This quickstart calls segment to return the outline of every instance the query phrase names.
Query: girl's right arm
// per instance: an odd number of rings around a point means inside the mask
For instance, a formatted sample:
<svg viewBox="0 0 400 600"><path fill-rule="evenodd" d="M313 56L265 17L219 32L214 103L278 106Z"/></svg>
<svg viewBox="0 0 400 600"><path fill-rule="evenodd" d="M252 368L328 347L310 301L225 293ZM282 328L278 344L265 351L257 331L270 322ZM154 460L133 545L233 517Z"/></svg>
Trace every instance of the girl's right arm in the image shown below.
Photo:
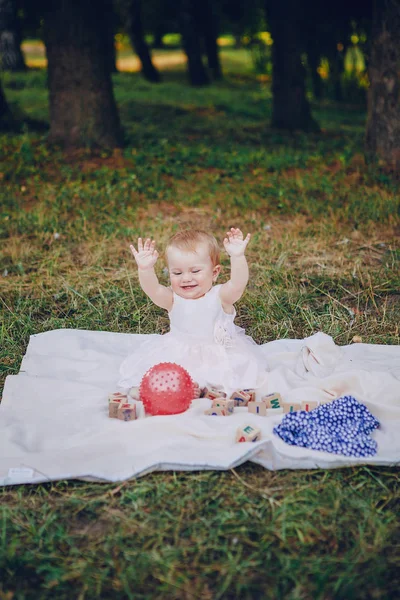
<svg viewBox="0 0 400 600"><path fill-rule="evenodd" d="M173 302L173 294L171 289L160 284L154 269L154 266L159 256L157 250L155 250L155 240L146 239L143 244L142 238L138 238L138 251L132 244L130 247L138 267L139 282L143 290L156 305L169 311L171 310Z"/></svg>

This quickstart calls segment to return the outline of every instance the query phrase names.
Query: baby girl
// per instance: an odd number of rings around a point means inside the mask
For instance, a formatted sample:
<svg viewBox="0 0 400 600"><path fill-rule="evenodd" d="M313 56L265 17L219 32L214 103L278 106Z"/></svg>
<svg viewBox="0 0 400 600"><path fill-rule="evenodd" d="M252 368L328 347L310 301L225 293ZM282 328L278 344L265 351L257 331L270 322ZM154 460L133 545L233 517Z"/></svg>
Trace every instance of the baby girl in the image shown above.
<svg viewBox="0 0 400 600"><path fill-rule="evenodd" d="M159 255L154 240L138 238L138 249L131 245L131 250L137 264L140 284L143 290L156 305L168 311L171 331L163 335L152 335L124 360L120 368L121 378L118 386L125 388L139 385L144 373L152 366L161 362L173 362L183 366L200 386L211 384L222 386L228 395L236 389L257 388L263 384L266 374L266 365L259 346L234 323L236 312L233 304L241 298L248 282L249 274L245 251L250 238L250 233L244 238L240 229L231 228L223 242L226 251L230 257L231 269L229 281L221 285L215 285L221 270L219 248L216 239L205 231L193 229L178 232L170 239L165 252L171 286L167 287L159 283L154 267Z"/></svg>

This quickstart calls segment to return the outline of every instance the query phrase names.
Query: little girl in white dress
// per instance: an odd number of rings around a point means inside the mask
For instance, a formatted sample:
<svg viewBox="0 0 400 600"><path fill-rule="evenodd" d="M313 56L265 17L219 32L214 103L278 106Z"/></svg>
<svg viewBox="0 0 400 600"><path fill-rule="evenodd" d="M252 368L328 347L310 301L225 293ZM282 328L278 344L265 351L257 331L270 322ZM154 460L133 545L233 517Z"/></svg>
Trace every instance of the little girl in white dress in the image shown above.
<svg viewBox="0 0 400 600"><path fill-rule="evenodd" d="M220 271L218 243L212 235L200 230L184 230L172 237L167 246L166 253L171 283L171 288L159 284L154 268L158 255L153 240L138 240L138 250L131 246L131 250L138 266L139 280L142 288L155 304L167 310L170 321L170 331L163 335L153 335L124 360L120 368L121 378L118 383L123 389L139 385L143 376L148 369L161 362L173 362L183 366L200 386L211 384L222 386L228 395L237 389L257 388L263 385L266 375L266 364L260 348L242 329L234 324L236 312L233 304L242 296L248 281L248 265L244 254L251 235L244 239L241 230L232 228L224 240L224 246L231 258L231 276L228 282L221 285L213 285Z"/></svg>

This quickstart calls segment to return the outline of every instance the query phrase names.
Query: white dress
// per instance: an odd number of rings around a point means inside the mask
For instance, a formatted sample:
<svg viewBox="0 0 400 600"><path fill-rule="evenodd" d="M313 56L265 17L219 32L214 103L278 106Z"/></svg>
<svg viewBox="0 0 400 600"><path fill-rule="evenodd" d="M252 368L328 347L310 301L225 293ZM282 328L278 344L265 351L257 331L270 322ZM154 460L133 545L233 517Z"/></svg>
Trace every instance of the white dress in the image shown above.
<svg viewBox="0 0 400 600"><path fill-rule="evenodd" d="M173 293L173 307L169 313L170 331L163 335L153 335L124 360L120 368L121 377L118 383L119 387L127 389L132 386L138 386L145 372L154 365L163 362L174 362L184 367L199 385L214 384L221 385L228 395L237 389L258 388L265 382L267 367L261 349L250 336L245 335L244 330L234 324L236 310L231 314L225 313L222 307L219 292L221 285L217 285L199 299L185 299Z"/></svg>

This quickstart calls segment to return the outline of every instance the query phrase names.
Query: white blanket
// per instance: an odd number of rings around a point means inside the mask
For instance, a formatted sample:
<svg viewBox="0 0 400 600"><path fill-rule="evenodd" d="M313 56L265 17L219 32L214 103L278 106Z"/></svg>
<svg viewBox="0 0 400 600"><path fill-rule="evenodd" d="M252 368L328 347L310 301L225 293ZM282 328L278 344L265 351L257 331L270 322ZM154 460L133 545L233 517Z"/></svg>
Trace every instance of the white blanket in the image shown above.
<svg viewBox="0 0 400 600"><path fill-rule="evenodd" d="M195 400L187 412L174 416L146 417L130 423L108 418L108 394L115 389L119 365L124 357L147 336L63 329L32 336L18 375L7 378L0 410L0 484L5 485L75 478L100 481L121 481L157 470L177 470L228 469L250 460L272 470L285 469L332 468L359 464L394 465L400 462L400 347L362 344L337 347L329 336L319 333L304 340L278 340L262 346L270 369L267 387L257 393L279 391L286 400L331 399L348 393L362 401L381 422L381 427L372 434L379 446L375 457L356 459L288 445L273 433L273 428L283 416L263 417L248 413L246 408L236 409L234 415L227 417L206 416L203 411L211 405L208 399ZM255 443L234 443L237 426L247 423L261 427L262 439Z"/></svg>

